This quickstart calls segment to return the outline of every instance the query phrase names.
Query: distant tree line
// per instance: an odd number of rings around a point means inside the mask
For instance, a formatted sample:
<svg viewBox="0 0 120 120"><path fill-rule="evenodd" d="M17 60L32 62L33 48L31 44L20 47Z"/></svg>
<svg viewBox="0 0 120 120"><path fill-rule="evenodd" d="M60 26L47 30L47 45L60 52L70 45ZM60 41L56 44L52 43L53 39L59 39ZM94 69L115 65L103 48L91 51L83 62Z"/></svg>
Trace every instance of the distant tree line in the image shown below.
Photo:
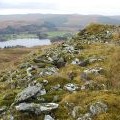
<svg viewBox="0 0 120 120"><path fill-rule="evenodd" d="M57 30L56 26L52 23L48 22L45 21L42 25L36 25L34 24L22 26L16 28L11 26L9 26L3 29L0 29L0 34L13 34L26 33L24 32L31 34L38 34L39 32L50 31L56 31Z"/></svg>

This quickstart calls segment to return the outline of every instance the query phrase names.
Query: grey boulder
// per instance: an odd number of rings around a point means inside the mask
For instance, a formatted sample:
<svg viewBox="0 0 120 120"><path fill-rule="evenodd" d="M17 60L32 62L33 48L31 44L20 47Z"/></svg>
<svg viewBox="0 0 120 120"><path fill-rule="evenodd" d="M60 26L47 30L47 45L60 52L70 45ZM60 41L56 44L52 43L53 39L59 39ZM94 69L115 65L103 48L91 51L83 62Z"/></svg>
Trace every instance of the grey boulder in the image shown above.
<svg viewBox="0 0 120 120"><path fill-rule="evenodd" d="M20 103L20 104L16 106L16 110L18 111L32 113L39 115L38 114L51 112L52 110L57 109L59 105L55 103L43 103L39 104L33 103Z"/></svg>
<svg viewBox="0 0 120 120"><path fill-rule="evenodd" d="M30 86L24 89L22 92L18 93L18 94L15 99L15 103L19 103L27 100L30 98L36 97L38 95L36 94L41 94L42 86L43 85L39 86L41 85L37 86ZM43 92L43 91L42 90L42 92Z"/></svg>
<svg viewBox="0 0 120 120"><path fill-rule="evenodd" d="M25 112L37 114L37 115L40 114L41 114L40 104L39 106L39 104L31 103L20 103L19 105L15 107L17 111Z"/></svg>

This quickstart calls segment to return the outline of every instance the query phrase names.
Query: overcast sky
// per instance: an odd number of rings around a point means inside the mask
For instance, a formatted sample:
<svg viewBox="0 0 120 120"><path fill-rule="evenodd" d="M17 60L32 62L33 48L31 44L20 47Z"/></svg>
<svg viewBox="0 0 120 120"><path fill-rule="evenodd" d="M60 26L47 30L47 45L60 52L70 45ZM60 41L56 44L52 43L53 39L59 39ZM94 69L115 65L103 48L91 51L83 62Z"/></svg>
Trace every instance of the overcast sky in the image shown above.
<svg viewBox="0 0 120 120"><path fill-rule="evenodd" d="M0 0L0 13L1 15L10 14L18 14L35 13L45 13L62 14L92 14L109 15L120 15L120 0Z"/></svg>

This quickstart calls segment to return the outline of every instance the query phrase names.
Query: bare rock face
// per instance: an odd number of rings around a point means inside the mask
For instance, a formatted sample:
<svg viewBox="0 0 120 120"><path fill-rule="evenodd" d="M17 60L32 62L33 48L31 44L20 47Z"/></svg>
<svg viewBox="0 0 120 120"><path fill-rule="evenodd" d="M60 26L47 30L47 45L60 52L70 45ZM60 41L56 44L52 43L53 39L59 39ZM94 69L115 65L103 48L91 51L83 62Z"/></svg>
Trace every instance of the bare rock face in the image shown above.
<svg viewBox="0 0 120 120"><path fill-rule="evenodd" d="M38 95L36 94L40 94L42 89L42 85L41 84L38 86L30 86L26 88L16 96L15 101L15 103L19 103L27 100L30 98L35 97Z"/></svg>
<svg viewBox="0 0 120 120"><path fill-rule="evenodd" d="M17 106L16 107L17 112L18 111L31 113L38 114L36 115L43 113L50 112L55 109L57 109L59 105L55 103L44 103L40 104L32 103L21 103Z"/></svg>

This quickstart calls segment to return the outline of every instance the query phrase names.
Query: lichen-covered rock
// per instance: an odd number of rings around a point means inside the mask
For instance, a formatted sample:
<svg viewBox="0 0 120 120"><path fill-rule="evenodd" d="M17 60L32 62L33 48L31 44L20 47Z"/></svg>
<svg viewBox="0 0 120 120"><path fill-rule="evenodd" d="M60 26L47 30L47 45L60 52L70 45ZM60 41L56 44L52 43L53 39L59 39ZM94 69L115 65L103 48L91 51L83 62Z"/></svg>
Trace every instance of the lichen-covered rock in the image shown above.
<svg viewBox="0 0 120 120"><path fill-rule="evenodd" d="M85 72L83 73L89 74L93 74L97 75L101 73L103 70L103 68L99 67L95 68L91 68L83 71Z"/></svg>
<svg viewBox="0 0 120 120"><path fill-rule="evenodd" d="M38 85L40 86L30 86L24 89L22 92L18 93L18 94L15 99L15 103L19 103L27 100L30 98L35 97L39 94L41 94L42 86L43 85Z"/></svg>
<svg viewBox="0 0 120 120"><path fill-rule="evenodd" d="M101 102L96 102L90 105L90 113L91 111L92 115L96 115L102 113L107 112L108 108L108 107L105 103Z"/></svg>
<svg viewBox="0 0 120 120"><path fill-rule="evenodd" d="M90 81L86 81L81 87L81 90L98 90L105 89L105 85L101 84L98 83L93 81L94 80L88 80Z"/></svg>
<svg viewBox="0 0 120 120"><path fill-rule="evenodd" d="M100 62L104 60L104 58L103 57L99 58L101 57L93 57L89 58L89 63L91 63Z"/></svg>
<svg viewBox="0 0 120 120"><path fill-rule="evenodd" d="M91 113L87 113L85 114L80 116L77 120L92 120L91 115Z"/></svg>
<svg viewBox="0 0 120 120"><path fill-rule="evenodd" d="M75 53L79 53L79 51L72 45L67 44L63 44L63 52L66 53L72 53L70 54Z"/></svg>
<svg viewBox="0 0 120 120"><path fill-rule="evenodd" d="M41 114L40 104L39 106L39 104L31 103L20 103L19 105L15 107L17 111L25 112L37 114L37 115L40 114Z"/></svg>
<svg viewBox="0 0 120 120"><path fill-rule="evenodd" d="M81 107L79 106L75 106L73 109L71 114L73 118L77 118L79 116Z"/></svg>
<svg viewBox="0 0 120 120"><path fill-rule="evenodd" d="M55 103L43 103L39 104L33 103L21 103L15 107L17 111L25 112L37 114L38 115L39 113L40 115L42 111L42 113L50 112L55 109L57 109L59 105Z"/></svg>

